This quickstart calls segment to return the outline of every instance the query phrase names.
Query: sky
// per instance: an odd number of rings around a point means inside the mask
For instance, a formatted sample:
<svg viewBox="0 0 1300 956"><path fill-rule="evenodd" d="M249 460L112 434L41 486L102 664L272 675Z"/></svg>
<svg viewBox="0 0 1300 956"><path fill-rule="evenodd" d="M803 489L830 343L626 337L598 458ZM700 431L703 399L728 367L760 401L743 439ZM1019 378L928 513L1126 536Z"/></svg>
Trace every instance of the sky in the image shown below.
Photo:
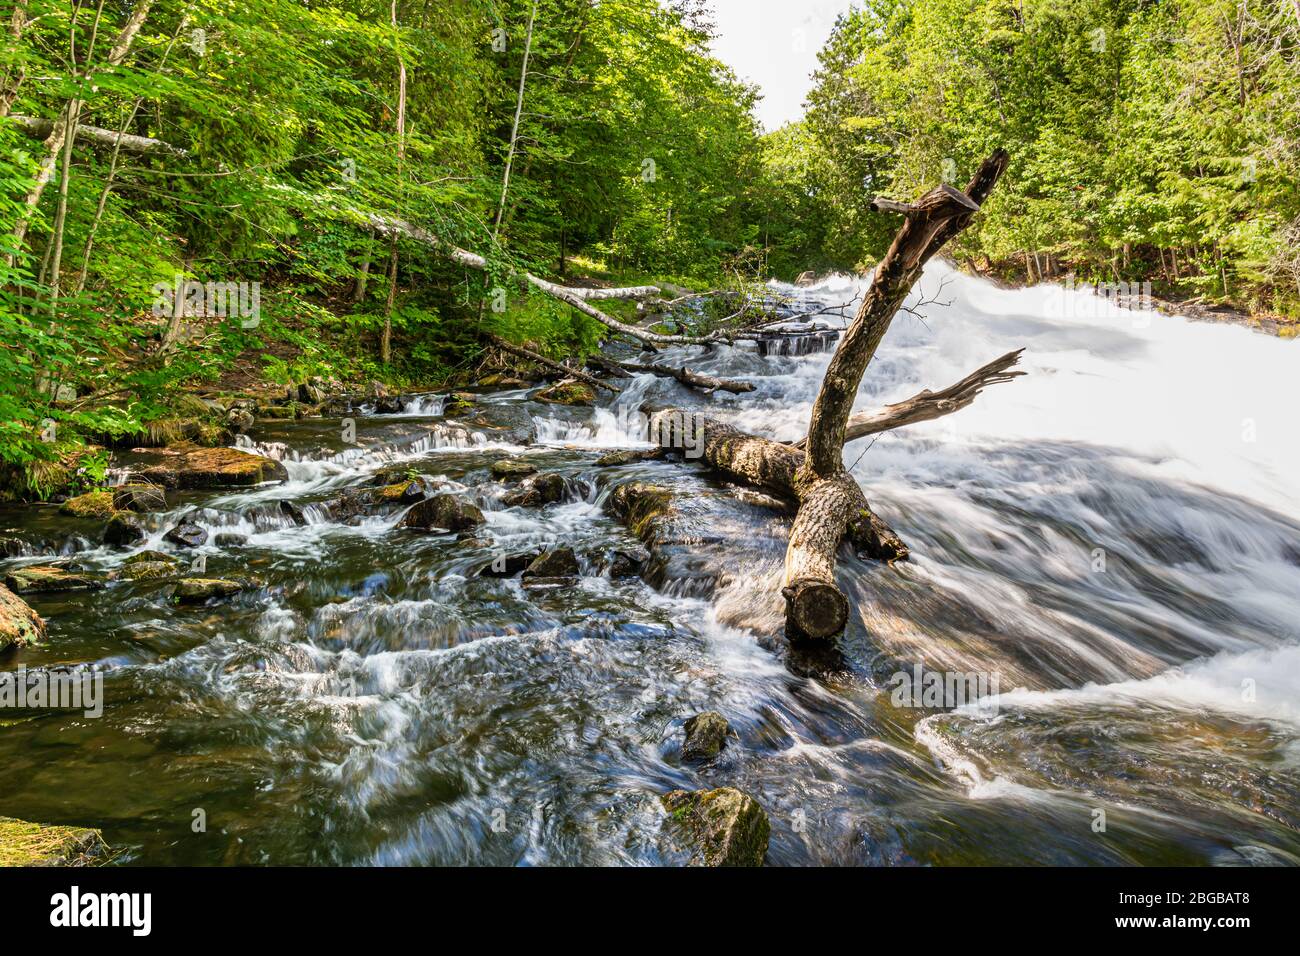
<svg viewBox="0 0 1300 956"><path fill-rule="evenodd" d="M836 17L851 7L851 0L713 0L718 34L713 45L715 55L734 70L741 78L760 85L764 97L755 110L765 128L770 131L803 115L803 99L812 86L811 73L817 68L817 53L829 36Z"/></svg>

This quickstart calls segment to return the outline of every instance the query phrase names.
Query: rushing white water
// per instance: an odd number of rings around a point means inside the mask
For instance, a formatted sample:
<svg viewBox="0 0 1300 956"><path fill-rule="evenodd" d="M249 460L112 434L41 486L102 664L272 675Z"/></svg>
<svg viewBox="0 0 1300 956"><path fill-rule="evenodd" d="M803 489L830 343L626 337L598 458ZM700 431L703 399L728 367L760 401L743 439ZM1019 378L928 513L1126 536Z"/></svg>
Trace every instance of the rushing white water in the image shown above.
<svg viewBox="0 0 1300 956"><path fill-rule="evenodd" d="M867 373L857 408L898 401L926 387L943 387L997 356L1023 346L1022 378L987 389L972 406L954 415L849 446L845 458L888 518L933 546L947 536L960 542L961 555L944 547L918 546L915 570L932 584L962 593L991 619L1014 620L1062 648L1087 655L1146 629L1168 635L1166 647L1136 640L1127 671L1119 654L1114 679L1073 690L1002 693L1000 707L1040 710L1102 702L1129 709L1151 704L1194 712L1208 710L1295 725L1300 678L1300 427L1300 345L1234 326L1205 324L1152 312L1116 308L1095 295L1055 285L1007 291L935 263L911 300L940 299L921 309L925 321L900 312ZM788 374L762 390L764 409L735 413L744 426L788 439L804 428L827 359L795 363ZM835 277L808 291L830 302L857 296L859 283ZM1169 600L1140 582L1143 576L1206 600ZM1162 672L1142 654L1192 663ZM1218 601L1232 605L1233 616L1222 614ZM936 744L933 728L917 734Z"/></svg>

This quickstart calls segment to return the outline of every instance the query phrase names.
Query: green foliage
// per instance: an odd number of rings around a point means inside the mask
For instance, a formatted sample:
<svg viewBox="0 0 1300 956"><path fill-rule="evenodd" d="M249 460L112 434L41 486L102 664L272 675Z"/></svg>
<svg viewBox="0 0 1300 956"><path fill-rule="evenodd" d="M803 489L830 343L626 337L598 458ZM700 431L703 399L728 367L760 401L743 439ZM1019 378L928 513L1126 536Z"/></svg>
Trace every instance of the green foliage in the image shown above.
<svg viewBox="0 0 1300 956"><path fill-rule="evenodd" d="M1294 121L1300 97L1300 16L1275 0L1047 0L1024 4L995 0L871 0L841 19L824 51L806 125L828 167L812 179L836 210L827 247L843 265L881 253L887 238L866 206L877 193L908 197L946 177L961 182L996 144L1011 150L1013 165L976 228L966 235L959 253L1021 268L1032 279L1050 262L1095 277L1145 280L1280 311L1300 311L1300 262L1295 251L1300 227L1300 141Z"/></svg>

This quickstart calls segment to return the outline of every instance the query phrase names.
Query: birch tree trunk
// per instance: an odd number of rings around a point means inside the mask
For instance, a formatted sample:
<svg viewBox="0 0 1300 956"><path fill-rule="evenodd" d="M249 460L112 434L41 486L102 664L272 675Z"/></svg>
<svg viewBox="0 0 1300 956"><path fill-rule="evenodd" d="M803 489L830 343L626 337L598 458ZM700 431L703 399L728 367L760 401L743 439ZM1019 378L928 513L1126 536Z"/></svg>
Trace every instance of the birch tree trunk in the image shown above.
<svg viewBox="0 0 1300 956"><path fill-rule="evenodd" d="M84 100L78 97L69 101L54 123L50 133L43 144L45 153L39 163L35 180L25 197L14 230L12 241L13 250L5 256L7 265L12 266L16 258L16 252L25 240L26 234L44 191L51 179L70 132L77 129L77 122ZM107 67L118 67L126 57L152 6L153 0L139 0L119 34L106 60ZM94 72L89 70L83 78L83 86L89 89Z"/></svg>
<svg viewBox="0 0 1300 956"><path fill-rule="evenodd" d="M492 234L494 239L498 236L506 203L513 161L515 155L529 63L533 30L537 9L537 1L533 1L527 30L516 105L510 140L504 170L501 196L494 223Z"/></svg>

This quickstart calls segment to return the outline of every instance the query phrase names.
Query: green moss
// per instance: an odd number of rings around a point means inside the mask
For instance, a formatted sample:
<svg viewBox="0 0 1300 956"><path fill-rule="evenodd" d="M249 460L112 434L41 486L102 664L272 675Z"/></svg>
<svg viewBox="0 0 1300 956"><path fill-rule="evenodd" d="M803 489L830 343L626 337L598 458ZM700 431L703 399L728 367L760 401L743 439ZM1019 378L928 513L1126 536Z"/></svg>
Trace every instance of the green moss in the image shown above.
<svg viewBox="0 0 1300 956"><path fill-rule="evenodd" d="M103 490L98 490L69 499L59 508L62 513L79 517L107 520L113 516L116 510L113 503L113 495L111 491Z"/></svg>

